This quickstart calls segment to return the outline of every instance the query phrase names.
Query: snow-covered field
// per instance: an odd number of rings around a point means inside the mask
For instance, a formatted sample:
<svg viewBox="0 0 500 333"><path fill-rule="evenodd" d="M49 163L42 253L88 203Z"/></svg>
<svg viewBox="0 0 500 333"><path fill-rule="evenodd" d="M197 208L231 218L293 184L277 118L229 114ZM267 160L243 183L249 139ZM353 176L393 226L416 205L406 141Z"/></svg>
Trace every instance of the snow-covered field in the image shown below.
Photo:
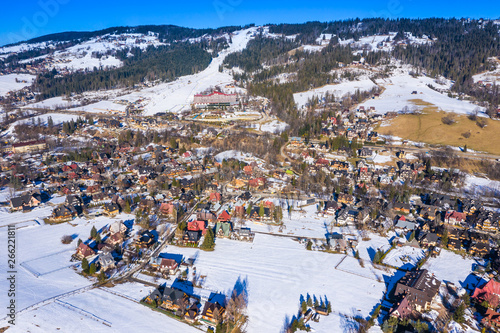
<svg viewBox="0 0 500 333"><path fill-rule="evenodd" d="M10 91L19 90L27 86L30 86L35 78L35 75L25 74L10 74L6 75L0 75L0 96L4 96ZM16 82L16 78L19 81L27 81L25 82Z"/></svg>
<svg viewBox="0 0 500 333"><path fill-rule="evenodd" d="M333 85L326 85L322 87L303 92L296 93L292 96L294 96L294 100L298 108L303 108L307 104L308 100L315 96L319 97L321 99L327 92L333 95L337 98L341 98L348 93L353 93L357 90L364 91L369 91L377 85L369 79L363 79L359 81L347 81L339 84Z"/></svg>
<svg viewBox="0 0 500 333"><path fill-rule="evenodd" d="M48 122L49 117L53 117L52 118L54 125L58 125L62 123L67 121L76 120L79 116L71 114L49 113L37 116L26 119L15 121L14 123L10 124L8 129L0 134L0 136L12 135L14 132L16 126L22 124L32 124L38 125L38 119L40 119L41 125L46 126Z"/></svg>
<svg viewBox="0 0 500 333"><path fill-rule="evenodd" d="M446 281L454 283L456 286L467 287L467 283L471 287L476 285L478 280L475 276L471 275L474 267L472 266L476 263L474 259L464 258L450 251L442 250L439 256L435 258L429 258L422 268L430 271L428 272L435 274L436 278L442 281Z"/></svg>
<svg viewBox="0 0 500 333"><path fill-rule="evenodd" d="M16 326L12 327L9 331L22 333L27 332L112 332L123 333L160 331L165 332L184 332L189 333L200 332L199 330L160 313L153 311L145 306L119 296L100 289L94 289L86 292L67 297L34 310L19 315Z"/></svg>
<svg viewBox="0 0 500 333"><path fill-rule="evenodd" d="M243 153L239 151L233 150L228 150L230 151L225 151L220 153L216 155L214 159L219 163L220 163L224 160L231 159L235 159L249 163L253 161L255 161L258 163L263 163L263 161L257 158L252 155L247 153Z"/></svg>
<svg viewBox="0 0 500 333"><path fill-rule="evenodd" d="M256 123L258 124L253 124L248 126L248 128L253 128L263 132L276 133L281 133L287 129L289 127L287 123L282 122L278 120L273 120L273 121L262 124Z"/></svg>
<svg viewBox="0 0 500 333"><path fill-rule="evenodd" d="M386 256L383 261L386 264L396 267L400 268L409 269L415 267L419 260L424 257L424 250L408 246L404 246L402 247L397 247L391 250Z"/></svg>
<svg viewBox="0 0 500 333"><path fill-rule="evenodd" d="M24 106L24 108L45 108L47 109L64 108L72 107L77 103L63 99L63 97L54 97L42 101Z"/></svg>
<svg viewBox="0 0 500 333"><path fill-rule="evenodd" d="M432 79L424 76L416 78L404 73L400 73L394 75L387 79L381 79L377 80L377 84L387 89L382 93L378 99L372 99L362 104L366 107L375 107L375 113L384 114L392 111L396 112L401 110L405 107L422 109L422 106L417 106L410 100L418 99L434 105L440 109L447 112L453 112L459 114L467 114L471 113L477 108L484 112L484 109L468 101L451 98L428 87L427 84L431 84L435 87L448 90L449 86L442 86L438 84ZM415 90L417 94L412 94Z"/></svg>
<svg viewBox="0 0 500 333"><path fill-rule="evenodd" d="M118 112L121 113L125 113L127 105L115 103L111 101L106 100L83 106L73 108L68 110L73 111L81 111L93 113L114 113Z"/></svg>
<svg viewBox="0 0 500 333"><path fill-rule="evenodd" d="M369 266L361 268L358 263L353 263L350 268L355 269L355 274L333 268L343 259L344 255L307 251L304 246L288 238L257 234L253 243L250 243L219 239L214 252L204 252L197 249L168 247L169 252L180 253L187 257L196 257L197 274L207 275L204 288L225 292L232 291L238 278L248 284L248 307L249 321L248 332L277 332L282 329L285 321L290 319L298 312L300 295L313 294L331 299L333 312L355 316L368 317L385 292L385 283L377 282ZM343 316L331 315L322 318L319 324L311 323L314 329L316 324L319 332L321 327L340 332L345 331L347 322ZM357 275L361 271L362 275Z"/></svg>
<svg viewBox="0 0 500 333"><path fill-rule="evenodd" d="M486 192L493 191L496 193L500 193L500 181L491 180L489 179L467 174L465 178L465 188L468 192L480 195L484 194Z"/></svg>

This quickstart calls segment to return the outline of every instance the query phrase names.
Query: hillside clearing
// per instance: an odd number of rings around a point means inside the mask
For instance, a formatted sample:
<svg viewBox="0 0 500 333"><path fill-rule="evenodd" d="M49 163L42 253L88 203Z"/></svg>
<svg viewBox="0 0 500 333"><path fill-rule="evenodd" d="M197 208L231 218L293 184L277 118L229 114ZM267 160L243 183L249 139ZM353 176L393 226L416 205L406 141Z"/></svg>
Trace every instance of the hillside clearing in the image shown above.
<svg viewBox="0 0 500 333"><path fill-rule="evenodd" d="M468 148L478 151L488 152L494 154L500 154L500 146L496 143L500 142L500 122L488 119L487 126L483 128L479 127L476 122L469 119L464 115L453 114L455 122L451 125L445 125L441 119L449 113L443 111L439 111L435 105L419 100L411 100L415 105L424 106L422 114L410 114L400 115L388 122L390 124L383 126L378 126L377 130L380 134L387 135L391 135L417 142L424 142L430 144L449 145L462 147L466 144ZM469 139L463 136L464 133L470 133Z"/></svg>

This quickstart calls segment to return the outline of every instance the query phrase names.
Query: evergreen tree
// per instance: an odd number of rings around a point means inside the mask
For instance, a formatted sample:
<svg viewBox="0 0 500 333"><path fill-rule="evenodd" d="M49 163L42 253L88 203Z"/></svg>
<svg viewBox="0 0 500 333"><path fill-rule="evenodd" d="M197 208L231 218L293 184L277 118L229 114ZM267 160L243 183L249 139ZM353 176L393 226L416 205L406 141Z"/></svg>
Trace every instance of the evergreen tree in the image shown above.
<svg viewBox="0 0 500 333"><path fill-rule="evenodd" d="M95 263L91 263L89 269L89 273L90 275L94 275L96 272L96 267Z"/></svg>
<svg viewBox="0 0 500 333"><path fill-rule="evenodd" d="M310 296L308 292L307 297L307 306L310 306L308 307L312 306L312 302L311 295Z"/></svg>
<svg viewBox="0 0 500 333"><path fill-rule="evenodd" d="M125 203L125 205L123 211L128 214L132 213L131 212L130 201L127 199Z"/></svg>
<svg viewBox="0 0 500 333"><path fill-rule="evenodd" d="M248 216L250 216L252 209L252 204L250 203L248 203L246 210L247 217Z"/></svg>
<svg viewBox="0 0 500 333"><path fill-rule="evenodd" d="M83 258L81 264L82 269L86 274L89 270L89 264L87 259L85 258Z"/></svg>
<svg viewBox="0 0 500 333"><path fill-rule="evenodd" d="M98 233L96 228L95 227L94 225L91 230L90 236L92 239L96 239L94 238L96 237Z"/></svg>
<svg viewBox="0 0 500 333"><path fill-rule="evenodd" d="M53 121L52 116L49 116L47 122L48 128L52 128L54 126L54 122Z"/></svg>
<svg viewBox="0 0 500 333"><path fill-rule="evenodd" d="M105 281L106 277L106 276L103 270L101 269L99 274L98 277L99 282L101 282L101 283Z"/></svg>
<svg viewBox="0 0 500 333"><path fill-rule="evenodd" d="M301 309L302 313L305 313L307 310L307 303L304 301L302 301L301 305Z"/></svg>
<svg viewBox="0 0 500 333"><path fill-rule="evenodd" d="M307 296L306 301L308 306L311 307L312 307L312 300L309 294L307 294Z"/></svg>
<svg viewBox="0 0 500 333"><path fill-rule="evenodd" d="M202 249L207 250L211 250L213 249L215 245L214 238L214 234L212 229L210 228L208 228L206 234L205 233L205 238L203 243L201 246Z"/></svg>
<svg viewBox="0 0 500 333"><path fill-rule="evenodd" d="M262 218L264 216L265 212L264 206L265 205L261 204L259 210L259 216Z"/></svg>

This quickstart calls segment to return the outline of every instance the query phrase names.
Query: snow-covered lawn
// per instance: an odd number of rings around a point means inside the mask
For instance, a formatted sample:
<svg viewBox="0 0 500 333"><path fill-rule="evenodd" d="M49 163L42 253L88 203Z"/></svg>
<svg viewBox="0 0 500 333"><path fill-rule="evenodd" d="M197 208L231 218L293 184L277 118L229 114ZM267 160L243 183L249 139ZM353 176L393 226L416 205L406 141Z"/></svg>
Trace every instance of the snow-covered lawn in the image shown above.
<svg viewBox="0 0 500 333"><path fill-rule="evenodd" d="M388 238L373 234L368 234L370 240L364 241L360 239L357 249L359 252L360 258L367 260L372 261L378 248L379 249L384 252L390 249L391 245Z"/></svg>
<svg viewBox="0 0 500 333"><path fill-rule="evenodd" d="M439 256L435 258L429 258L422 268L429 270L432 273L441 281L448 281L453 283L457 286L466 287L468 283L470 287L477 285L478 279L471 275L473 269L473 265L476 263L474 259L465 258L450 251L442 250Z"/></svg>
<svg viewBox="0 0 500 333"><path fill-rule="evenodd" d="M384 263L392 266L400 268L409 269L413 268L418 262L418 261L424 257L424 250L408 246L403 246L401 247L397 247L393 249L388 253L384 259Z"/></svg>
<svg viewBox="0 0 500 333"><path fill-rule="evenodd" d="M257 234L253 243L250 243L219 239L214 252L205 252L197 249L169 247L168 252L182 254L186 257L197 257L195 264L197 274L207 275L204 288L215 291L227 292L232 290L238 278L247 283L249 302L248 307L249 321L248 332L276 332L280 331L286 318L290 318L298 312L300 295L314 295L332 300L332 309L336 312L356 316L368 317L376 304L380 301L385 290L385 285L368 276L374 277L368 266L362 272L362 276L339 270L334 268L344 256L339 254L331 254L306 250L301 244L287 238ZM339 316L333 315L326 317L322 317L319 325L329 327L331 331L342 331L345 324ZM363 270L358 263L353 263L354 269Z"/></svg>
<svg viewBox="0 0 500 333"><path fill-rule="evenodd" d="M32 82L36 76L28 74L9 74L7 75L0 75L0 96L4 96L10 91L19 90L27 86L30 86ZM16 79L20 81L26 81L26 83L22 82L16 82Z"/></svg>
<svg viewBox="0 0 500 333"><path fill-rule="evenodd" d="M468 191L479 195L484 194L485 191L493 191L500 194L500 181L496 181L485 178L479 177L472 175L467 174L465 178L465 189Z"/></svg>
<svg viewBox="0 0 500 333"><path fill-rule="evenodd" d="M95 225L98 230L116 220L126 220L133 219L133 215L121 214L112 219L103 216L92 220L78 218L68 223L53 225L34 225L17 229L16 236L16 256L17 284L16 305L19 310L41 301L91 284L89 280L76 273L70 266L75 263L70 261L75 250L78 238L85 240L89 237L91 228ZM52 208L48 206L44 208L36 209L29 213L8 213L2 212L0 219L3 225L36 218L40 220L48 213L50 214ZM1 251L0 256L0 270L7 272L7 264L6 251ZM61 237L65 235L72 235L74 241L69 244L61 244ZM7 249L7 237L0 237L0 248ZM0 278L0 289L8 290L8 281ZM9 299L3 296L0 300L0 305L3 309ZM0 232L6 233L7 227L0 227Z"/></svg>

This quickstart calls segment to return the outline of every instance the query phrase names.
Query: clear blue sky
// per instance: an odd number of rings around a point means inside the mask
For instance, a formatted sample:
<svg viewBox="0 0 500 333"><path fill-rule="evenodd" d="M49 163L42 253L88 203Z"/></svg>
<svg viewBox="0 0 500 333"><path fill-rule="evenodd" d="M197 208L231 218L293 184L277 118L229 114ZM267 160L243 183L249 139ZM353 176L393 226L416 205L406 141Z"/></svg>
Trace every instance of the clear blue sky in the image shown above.
<svg viewBox="0 0 500 333"><path fill-rule="evenodd" d="M115 26L127 25L131 26L147 24L172 24L198 28L234 25L277 23L299 23L314 20L324 21L360 17L387 17L391 18L404 17L417 18L436 17L500 18L500 1L428 0L390 0L376 1L370 0L318 1L310 0L302 1L292 0L282 1L242 0L164 1L96 0L24 0L22 1L5 1L2 5L2 14L0 18L0 45L16 42L51 33L67 31L90 31Z"/></svg>

